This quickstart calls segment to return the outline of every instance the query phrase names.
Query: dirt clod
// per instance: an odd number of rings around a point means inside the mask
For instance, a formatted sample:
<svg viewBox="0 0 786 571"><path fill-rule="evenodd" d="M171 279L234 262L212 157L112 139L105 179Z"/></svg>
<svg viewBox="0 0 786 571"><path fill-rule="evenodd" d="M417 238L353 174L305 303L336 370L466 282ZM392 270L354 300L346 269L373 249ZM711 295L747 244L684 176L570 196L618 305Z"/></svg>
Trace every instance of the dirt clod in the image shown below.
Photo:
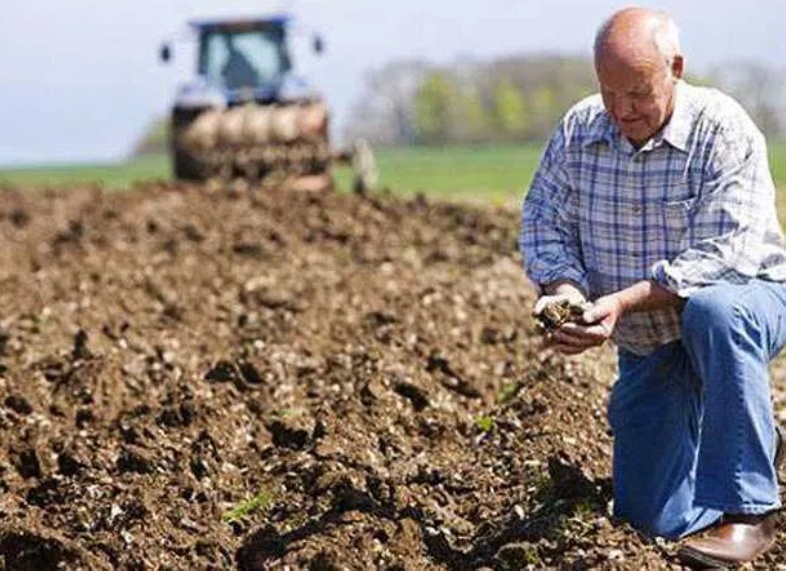
<svg viewBox="0 0 786 571"><path fill-rule="evenodd" d="M547 304L535 317L543 331L548 332L556 330L565 323L570 322L583 323L583 313L592 306L590 303L573 303L565 299Z"/></svg>

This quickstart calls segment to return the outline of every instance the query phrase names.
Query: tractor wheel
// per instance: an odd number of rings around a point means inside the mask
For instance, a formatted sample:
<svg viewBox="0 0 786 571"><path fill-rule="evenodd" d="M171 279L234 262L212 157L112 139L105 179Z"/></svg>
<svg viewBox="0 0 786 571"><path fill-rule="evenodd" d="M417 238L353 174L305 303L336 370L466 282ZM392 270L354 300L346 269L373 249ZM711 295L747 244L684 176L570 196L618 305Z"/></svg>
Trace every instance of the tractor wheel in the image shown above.
<svg viewBox="0 0 786 571"><path fill-rule="evenodd" d="M172 113L170 123L170 136L169 145L173 177L179 180L198 181L207 181L211 175L211 168L205 161L194 154L182 141L182 135L202 111L186 109L175 109Z"/></svg>
<svg viewBox="0 0 786 571"><path fill-rule="evenodd" d="M173 144L171 150L172 168L174 177L179 180L198 181L206 181L210 176L210 167L197 157L191 154L188 150Z"/></svg>

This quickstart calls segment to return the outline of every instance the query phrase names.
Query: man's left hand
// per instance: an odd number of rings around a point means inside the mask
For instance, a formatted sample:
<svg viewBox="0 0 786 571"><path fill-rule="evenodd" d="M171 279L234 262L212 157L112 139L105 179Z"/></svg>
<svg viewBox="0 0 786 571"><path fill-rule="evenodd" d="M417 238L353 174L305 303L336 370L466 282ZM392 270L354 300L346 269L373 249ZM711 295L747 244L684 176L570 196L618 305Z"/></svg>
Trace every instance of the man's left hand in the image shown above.
<svg viewBox="0 0 786 571"><path fill-rule="evenodd" d="M564 324L550 335L547 345L564 354L578 354L590 348L602 345L611 337L617 322L623 310L620 300L611 295L599 299L583 315L584 324L569 322Z"/></svg>

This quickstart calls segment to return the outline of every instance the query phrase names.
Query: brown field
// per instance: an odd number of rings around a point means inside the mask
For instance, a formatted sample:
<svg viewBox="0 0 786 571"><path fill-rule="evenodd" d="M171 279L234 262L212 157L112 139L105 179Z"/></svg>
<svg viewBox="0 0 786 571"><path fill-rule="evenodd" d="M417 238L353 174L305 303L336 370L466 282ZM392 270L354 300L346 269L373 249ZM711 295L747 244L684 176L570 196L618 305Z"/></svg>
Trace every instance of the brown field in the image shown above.
<svg viewBox="0 0 786 571"><path fill-rule="evenodd" d="M573 360L543 353L529 313L533 297L521 273L515 243L519 223L516 211L380 196L316 195L154 185L116 194L89 189L0 193L0 396L0 553L6 569L523 569L655 569L675 567L672 544L648 542L610 518L609 440L604 410L614 366L610 348ZM786 553L778 546L761 565L786 564Z"/></svg>

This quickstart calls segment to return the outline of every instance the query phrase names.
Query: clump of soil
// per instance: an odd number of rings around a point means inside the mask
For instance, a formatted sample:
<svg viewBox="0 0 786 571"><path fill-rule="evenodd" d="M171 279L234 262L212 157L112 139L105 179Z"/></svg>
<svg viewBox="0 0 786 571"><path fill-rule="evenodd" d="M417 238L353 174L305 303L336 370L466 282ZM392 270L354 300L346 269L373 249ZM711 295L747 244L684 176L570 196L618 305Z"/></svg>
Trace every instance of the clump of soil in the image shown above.
<svg viewBox="0 0 786 571"><path fill-rule="evenodd" d="M583 314L591 307L591 303L575 303L565 299L561 299L547 304L535 317L541 330L546 333L554 331L567 322L584 323Z"/></svg>
<svg viewBox="0 0 786 571"><path fill-rule="evenodd" d="M0 555L7 569L200 569L335 568L370 569L660 568L673 565L670 545L650 542L610 519L609 438L603 410L613 368L607 350L573 361L543 352L530 312L533 300L516 255L517 213L380 196L317 195L153 185L118 195L87 189L0 192L0 396ZM780 548L767 559L770 566L786 560Z"/></svg>

